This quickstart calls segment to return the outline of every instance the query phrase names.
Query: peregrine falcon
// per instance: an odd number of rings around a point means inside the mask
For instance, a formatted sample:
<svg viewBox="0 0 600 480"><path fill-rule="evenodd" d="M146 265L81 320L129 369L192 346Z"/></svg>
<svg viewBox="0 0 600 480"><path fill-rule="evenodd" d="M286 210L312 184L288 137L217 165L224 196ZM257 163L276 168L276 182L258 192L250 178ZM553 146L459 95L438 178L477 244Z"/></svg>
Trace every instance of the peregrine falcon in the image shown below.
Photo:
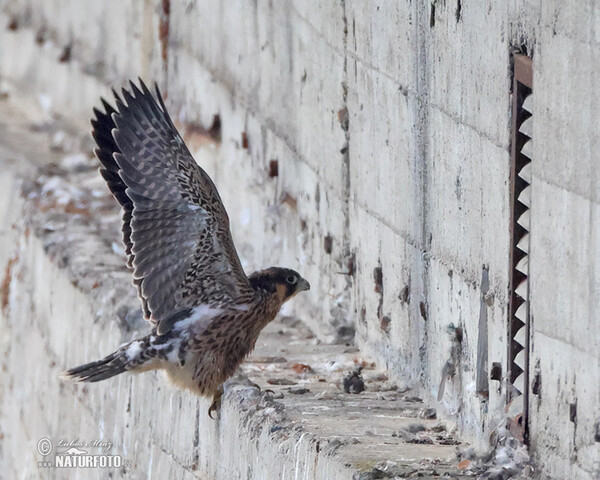
<svg viewBox="0 0 600 480"><path fill-rule="evenodd" d="M274 319L283 304L299 292L310 289L309 283L292 269L273 267L246 275L242 267L231 236L228 216L215 186L204 170L196 163L171 120L157 85L154 96L140 79L140 87L130 81L131 91L122 89L122 99L114 90L116 109L102 99L104 112L94 108L93 136L97 144L95 154L101 163L100 172L113 195L122 208L122 231L127 263L133 274L133 281L141 301L144 317L151 325L150 334L125 344L103 359L64 371L65 377L85 382L97 382L128 371L135 372L162 369L176 385L213 399L209 415L218 408L223 390L222 386L253 348L262 329Z"/></svg>

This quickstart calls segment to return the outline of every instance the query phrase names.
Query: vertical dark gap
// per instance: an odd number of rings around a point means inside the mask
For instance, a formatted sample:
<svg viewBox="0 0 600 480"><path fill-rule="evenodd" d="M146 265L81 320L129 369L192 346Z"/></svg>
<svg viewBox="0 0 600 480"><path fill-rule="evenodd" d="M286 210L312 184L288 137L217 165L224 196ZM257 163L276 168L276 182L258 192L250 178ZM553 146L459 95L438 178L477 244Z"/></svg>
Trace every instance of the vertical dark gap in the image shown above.
<svg viewBox="0 0 600 480"><path fill-rule="evenodd" d="M511 159L510 197L511 203L510 288L508 334L508 370L507 403L512 405L511 424L513 431L527 441L529 378L529 261L530 207L529 202L530 168L533 146L532 132L533 112L532 82L533 74L531 58L518 54L514 58L514 68L512 104Z"/></svg>

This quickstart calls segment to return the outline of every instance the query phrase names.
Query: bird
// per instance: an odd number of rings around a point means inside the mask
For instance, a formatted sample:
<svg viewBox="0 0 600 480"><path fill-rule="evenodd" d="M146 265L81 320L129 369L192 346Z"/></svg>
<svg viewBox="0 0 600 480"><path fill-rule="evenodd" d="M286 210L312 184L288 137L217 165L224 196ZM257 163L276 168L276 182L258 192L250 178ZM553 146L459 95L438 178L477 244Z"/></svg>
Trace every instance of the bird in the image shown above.
<svg viewBox="0 0 600 480"><path fill-rule="evenodd" d="M275 318L283 304L299 293L310 289L310 283L294 270L280 267L271 267L246 275L242 267L231 235L229 218L216 187L208 175L195 161L172 121L156 82L154 95L140 78L138 87L132 80L119 94L113 89L115 107L101 97L102 109L93 109L92 134L97 146L94 152L101 164L99 171L122 210L122 234L127 266L131 270L144 317L150 324L150 333L120 346L114 352L99 360L66 370L62 375L63 379L85 382L98 382L126 372L136 373L153 370L164 370L174 385L213 400L208 411L209 417L220 408L223 385L253 349L261 330Z"/></svg>

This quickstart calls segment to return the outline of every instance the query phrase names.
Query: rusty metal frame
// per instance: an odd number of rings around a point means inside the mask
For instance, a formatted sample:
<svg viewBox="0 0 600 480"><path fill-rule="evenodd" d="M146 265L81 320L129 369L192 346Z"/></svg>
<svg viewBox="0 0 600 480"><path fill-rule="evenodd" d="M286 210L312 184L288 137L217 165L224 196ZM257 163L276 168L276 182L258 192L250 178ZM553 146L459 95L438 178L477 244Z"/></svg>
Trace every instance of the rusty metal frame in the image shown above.
<svg viewBox="0 0 600 480"><path fill-rule="evenodd" d="M525 55L521 54L516 54L513 56L514 60L514 75L513 79L515 83L518 82L532 90L533 86L533 63L531 58Z"/></svg>
<svg viewBox="0 0 600 480"><path fill-rule="evenodd" d="M523 120L523 113L522 104L525 97L532 92L533 84L533 63L531 58L521 54L515 54L513 58L514 62L514 69L512 89L511 155L510 182L511 214L510 233L510 268L508 338L508 366L507 370L508 380L506 398L507 405L512 401L514 394L513 383L519 372L513 372L513 362L516 356L513 339L516 333L515 322L515 313L521 302L515 291L520 282L526 277L515 269L516 265L523 256L517 248L517 244L522 234L521 228L516 221L523 212L517 201L519 192L517 174L524 165L522 156L520 152L524 142L519 135L519 127ZM530 326L529 317L529 312L527 309L527 320L524 326L526 339L524 372L523 413L517 426L521 437L527 442L528 438L529 370L529 330ZM526 303L529 310L529 298Z"/></svg>

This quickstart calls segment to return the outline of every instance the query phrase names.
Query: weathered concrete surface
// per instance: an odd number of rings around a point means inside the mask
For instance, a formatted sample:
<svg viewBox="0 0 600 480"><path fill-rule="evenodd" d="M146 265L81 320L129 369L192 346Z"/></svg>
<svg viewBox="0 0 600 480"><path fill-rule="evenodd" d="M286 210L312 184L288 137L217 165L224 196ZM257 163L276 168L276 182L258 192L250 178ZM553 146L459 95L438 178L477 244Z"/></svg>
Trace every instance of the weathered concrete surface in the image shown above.
<svg viewBox="0 0 600 480"><path fill-rule="evenodd" d="M297 312L322 341L340 340L356 329L356 344L394 379L422 385L424 395L434 399L445 385L439 410L446 410L478 444L486 444L490 429L505 412L505 378L477 393L476 378L487 379L493 361L507 368L507 311L509 276L509 172L510 48L523 47L533 55L536 111L531 250L532 369L539 363L542 390L531 402L532 452L555 478L594 478L598 473L600 404L598 292L598 144L598 8L594 1L501 2L470 0L375 2L303 2L133 1L90 4L78 1L6 1L0 23L17 28L0 31L0 76L32 94L43 93L42 101L76 121L85 121L98 95L134 76L157 79L168 95L168 105L196 141L231 213L234 233L248 269L272 263L303 264L303 273L316 288ZM218 113L222 126L219 146L196 134L199 125L209 128ZM444 366L454 364L457 374L444 382ZM278 160L279 176L269 178L269 163ZM576 422L570 421L571 404L577 404ZM487 325L487 343L479 333Z"/></svg>

